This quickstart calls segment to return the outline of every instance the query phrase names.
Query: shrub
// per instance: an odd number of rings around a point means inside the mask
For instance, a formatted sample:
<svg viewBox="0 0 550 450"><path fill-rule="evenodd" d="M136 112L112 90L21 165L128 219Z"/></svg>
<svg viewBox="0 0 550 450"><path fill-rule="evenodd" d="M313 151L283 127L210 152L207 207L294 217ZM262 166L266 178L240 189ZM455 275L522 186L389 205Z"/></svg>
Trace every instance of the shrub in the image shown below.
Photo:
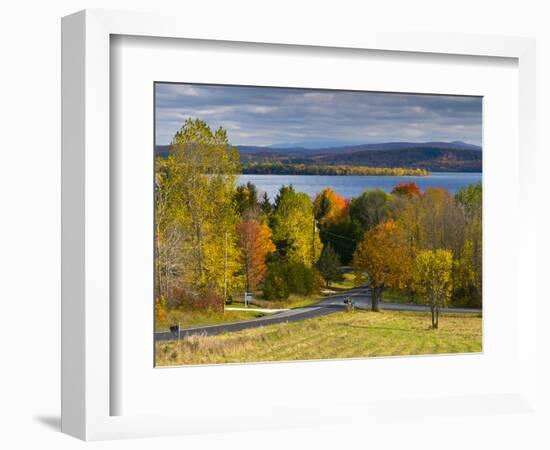
<svg viewBox="0 0 550 450"><path fill-rule="evenodd" d="M290 292L300 295L310 295L315 291L314 278L314 270L311 269L300 263L288 263L285 268Z"/></svg>
<svg viewBox="0 0 550 450"><path fill-rule="evenodd" d="M263 297L267 300L286 300L289 296L289 289L283 265L277 264L270 266L270 267L263 285Z"/></svg>
<svg viewBox="0 0 550 450"><path fill-rule="evenodd" d="M323 282L322 278L317 271L304 265L305 264L294 262L289 262L285 263L277 263L269 266L268 273L264 282L263 291L264 300L283 300L288 298L289 294L310 295L318 291Z"/></svg>
<svg viewBox="0 0 550 450"><path fill-rule="evenodd" d="M214 290L209 288L205 288L198 291L192 291L188 288L182 287L183 288L174 289L173 292L171 302L171 306L180 309L209 311L223 311L224 304L223 297Z"/></svg>
<svg viewBox="0 0 550 450"><path fill-rule="evenodd" d="M155 315L156 321L158 321L162 322L162 321L166 320L167 314L166 299L162 295L161 297L156 299L155 302Z"/></svg>

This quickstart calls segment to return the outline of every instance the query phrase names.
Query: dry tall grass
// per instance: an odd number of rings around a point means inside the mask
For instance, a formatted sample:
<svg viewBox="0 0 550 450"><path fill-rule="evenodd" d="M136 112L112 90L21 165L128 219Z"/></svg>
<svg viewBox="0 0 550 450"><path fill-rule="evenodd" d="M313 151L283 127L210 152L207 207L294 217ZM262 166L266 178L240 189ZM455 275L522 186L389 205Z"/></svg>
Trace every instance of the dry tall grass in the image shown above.
<svg viewBox="0 0 550 450"><path fill-rule="evenodd" d="M429 315L425 313L388 311L377 313L356 311L348 313L340 313L295 323L284 323L215 336L195 335L180 341L161 342L156 344L156 360L159 365L208 364L244 362L279 361L356 357L478 352L482 351L482 320L479 316L452 314L442 316L440 330L431 330Z"/></svg>

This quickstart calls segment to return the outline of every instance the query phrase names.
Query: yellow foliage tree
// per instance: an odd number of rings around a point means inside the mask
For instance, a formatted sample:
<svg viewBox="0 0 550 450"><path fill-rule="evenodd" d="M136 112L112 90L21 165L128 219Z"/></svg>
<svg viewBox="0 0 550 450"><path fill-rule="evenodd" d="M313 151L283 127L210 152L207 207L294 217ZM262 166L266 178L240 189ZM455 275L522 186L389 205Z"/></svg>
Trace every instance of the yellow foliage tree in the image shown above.
<svg viewBox="0 0 550 450"><path fill-rule="evenodd" d="M362 240L358 245L352 260L352 266L359 277L367 277L372 293L372 311L379 311L382 294L385 288L403 288L408 286L413 275L413 265L414 261L407 249L408 241L403 229L399 227L398 223L391 219L378 225L366 232Z"/></svg>
<svg viewBox="0 0 550 450"><path fill-rule="evenodd" d="M418 253L415 260L415 275L417 291L424 302L430 307L432 315L432 328L438 328L439 311L441 307L447 306L452 294L452 282L453 256L450 250L439 249L435 250L423 250Z"/></svg>
<svg viewBox="0 0 550 450"><path fill-rule="evenodd" d="M396 222L391 219L378 225L366 232L362 240L358 245L353 257L351 264L358 276L363 278L366 274L372 293L372 311L380 311L380 302L384 289L389 287L399 289L406 287L413 275L413 260L407 251L402 250L406 248L407 242L406 235Z"/></svg>
<svg viewBox="0 0 550 450"><path fill-rule="evenodd" d="M214 132L204 121L188 119L175 135L171 143L169 157L157 160L157 205L156 209L158 269L159 277L159 295L170 296L172 286L176 281L196 289L211 288L220 295L225 294L240 281L231 274L238 271L240 263L235 231L238 217L234 203L234 195L239 163L238 151L229 144L226 131L221 127ZM172 279L171 283L164 282Z"/></svg>

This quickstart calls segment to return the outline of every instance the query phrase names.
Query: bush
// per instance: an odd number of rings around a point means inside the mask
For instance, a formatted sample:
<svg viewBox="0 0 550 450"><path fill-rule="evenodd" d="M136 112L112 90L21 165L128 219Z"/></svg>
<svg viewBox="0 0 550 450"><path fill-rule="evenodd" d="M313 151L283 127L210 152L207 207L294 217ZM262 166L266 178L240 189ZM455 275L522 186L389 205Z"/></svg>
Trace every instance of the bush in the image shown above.
<svg viewBox="0 0 550 450"><path fill-rule="evenodd" d="M289 290L285 272L283 266L279 264L271 265L263 285L263 297L267 300L286 300L289 296Z"/></svg>
<svg viewBox="0 0 550 450"><path fill-rule="evenodd" d="M173 290L170 306L181 309L209 311L223 311L224 307L223 297L216 292L215 290L207 288L202 289L199 291L192 291L186 288L179 288Z"/></svg>
<svg viewBox="0 0 550 450"><path fill-rule="evenodd" d="M322 279L316 270L308 267L301 263L291 262L286 263L279 263L270 265L263 287L263 295L265 300L283 300L288 298L289 294L295 294L307 296L317 292L322 284Z"/></svg>
<svg viewBox="0 0 550 450"><path fill-rule="evenodd" d="M314 270L311 269L300 263L288 263L286 266L287 280L290 292L300 295L310 295L315 291L314 280Z"/></svg>
<svg viewBox="0 0 550 450"><path fill-rule="evenodd" d="M156 299L155 302L155 315L156 321L162 321L166 320L167 314L166 300L163 295L161 297Z"/></svg>

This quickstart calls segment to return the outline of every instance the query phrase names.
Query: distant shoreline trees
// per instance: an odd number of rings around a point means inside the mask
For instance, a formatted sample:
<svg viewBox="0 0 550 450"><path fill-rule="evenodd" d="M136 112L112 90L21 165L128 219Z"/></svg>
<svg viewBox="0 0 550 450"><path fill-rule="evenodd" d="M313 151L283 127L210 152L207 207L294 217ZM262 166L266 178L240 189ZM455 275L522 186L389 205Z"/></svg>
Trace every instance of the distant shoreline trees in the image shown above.
<svg viewBox="0 0 550 450"><path fill-rule="evenodd" d="M401 168L384 168L359 165L325 165L315 164L285 163L278 161L272 162L250 162L242 164L242 174L261 174L284 175L337 175L344 176L349 175L376 176L429 176L428 170L417 168L413 169Z"/></svg>

